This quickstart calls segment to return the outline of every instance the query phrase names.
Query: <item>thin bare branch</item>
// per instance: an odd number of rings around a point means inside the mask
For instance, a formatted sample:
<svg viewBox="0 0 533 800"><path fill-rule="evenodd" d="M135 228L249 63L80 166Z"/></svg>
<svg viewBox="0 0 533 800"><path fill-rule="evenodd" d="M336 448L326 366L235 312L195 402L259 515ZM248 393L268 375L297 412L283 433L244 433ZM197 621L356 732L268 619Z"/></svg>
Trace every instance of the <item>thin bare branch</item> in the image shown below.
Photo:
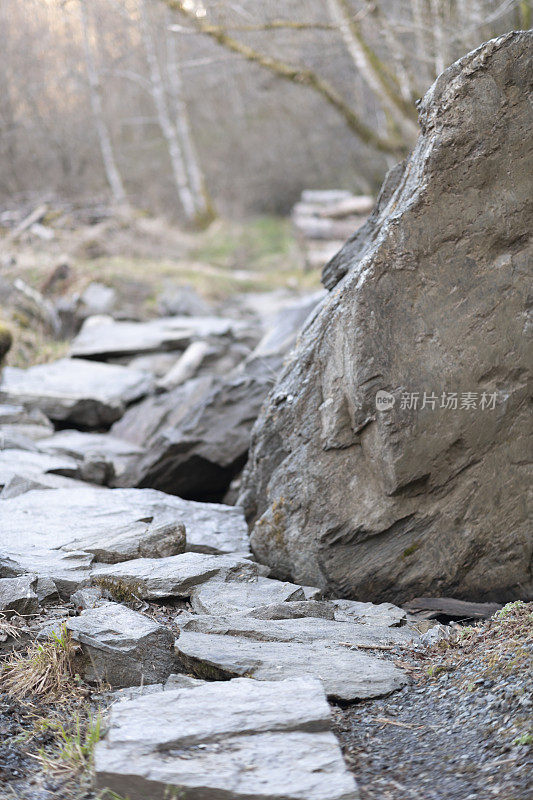
<svg viewBox="0 0 533 800"><path fill-rule="evenodd" d="M363 142L382 152L398 155L405 151L405 145L397 139L383 138L363 122L358 115L329 83L312 70L302 65L294 65L260 52L229 35L224 27L211 24L184 8L178 0L161 0L170 8L189 20L198 31L206 35L227 49L268 70L284 80L313 89L341 114L347 124Z"/></svg>

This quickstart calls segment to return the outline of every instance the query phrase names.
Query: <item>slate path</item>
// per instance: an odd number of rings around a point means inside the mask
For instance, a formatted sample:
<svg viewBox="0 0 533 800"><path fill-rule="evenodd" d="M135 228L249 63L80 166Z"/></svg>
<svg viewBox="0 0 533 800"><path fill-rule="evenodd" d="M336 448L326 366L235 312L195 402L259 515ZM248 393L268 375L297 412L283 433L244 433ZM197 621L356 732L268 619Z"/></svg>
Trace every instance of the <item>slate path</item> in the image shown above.
<svg viewBox="0 0 533 800"><path fill-rule="evenodd" d="M321 588L277 580L252 557L243 509L228 504L185 499L153 488L129 488L150 478L149 470L132 479L133 472L158 458L158 442L172 442L171 457L162 450L170 479L165 489L212 499L223 493L245 457L252 424L289 344L319 296L300 301L292 314L284 310L272 329L260 332L246 323L219 318L164 319L150 323L125 323L89 317L71 350L75 357L23 370L5 369L0 386L0 438L0 611L7 620L23 613L27 632L42 641L65 626L76 645L75 671L105 704L112 701L107 732L94 754L96 786L135 800L323 800L356 800L358 793L333 732L328 698L348 701L379 697L407 685L408 675L389 658L389 650L410 645L417 634L405 627L405 612L393 605L323 599ZM159 355L213 341L222 355L230 346L242 353L242 365L225 375L221 356L211 374L191 377L169 392L150 375L123 364L127 359ZM3 653L15 644L4 635ZM26 785L23 798L39 797ZM102 363L121 356L122 364Z"/></svg>
<svg viewBox="0 0 533 800"><path fill-rule="evenodd" d="M356 800L358 796L354 780L347 770L331 727L330 712L320 681L308 678L263 683L241 678L236 680L153 694L116 705L112 710L107 738L96 747L95 765L98 787L108 788L133 800L164 800L174 788L189 800L338 800Z"/></svg>

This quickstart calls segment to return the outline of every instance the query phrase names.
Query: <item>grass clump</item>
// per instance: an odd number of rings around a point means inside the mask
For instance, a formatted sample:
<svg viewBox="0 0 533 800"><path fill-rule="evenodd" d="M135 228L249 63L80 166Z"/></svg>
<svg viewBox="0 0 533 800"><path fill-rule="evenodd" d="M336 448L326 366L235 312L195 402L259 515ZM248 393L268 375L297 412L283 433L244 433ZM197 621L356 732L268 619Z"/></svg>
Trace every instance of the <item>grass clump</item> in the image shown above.
<svg viewBox="0 0 533 800"><path fill-rule="evenodd" d="M94 757L94 750L102 735L102 716L100 711L94 716L89 712L82 714L75 712L71 723L65 723L58 719L42 718L39 721L41 728L53 734L55 746L50 753L43 748L39 750L36 757L46 771L71 777L88 772L92 769Z"/></svg>
<svg viewBox="0 0 533 800"><path fill-rule="evenodd" d="M43 642L34 641L24 653L14 653L7 659L0 672L0 689L14 699L21 700L33 695L44 702L53 702L79 693L79 681L76 675L74 665L79 646L74 642L64 625L59 633L54 632Z"/></svg>

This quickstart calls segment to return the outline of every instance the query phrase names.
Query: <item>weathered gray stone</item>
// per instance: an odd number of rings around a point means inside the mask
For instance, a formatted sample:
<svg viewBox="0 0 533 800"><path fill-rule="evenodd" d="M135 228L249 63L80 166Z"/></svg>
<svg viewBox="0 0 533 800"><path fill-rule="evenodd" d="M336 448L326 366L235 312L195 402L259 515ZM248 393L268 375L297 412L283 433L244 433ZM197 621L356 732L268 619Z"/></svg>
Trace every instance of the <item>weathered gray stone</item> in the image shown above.
<svg viewBox="0 0 533 800"><path fill-rule="evenodd" d="M227 553L237 551L243 561L249 553L246 526L241 509L186 501L151 490L113 490L85 486L80 489L57 489L53 491L32 491L1 501L2 535L0 542L0 557L9 557L24 569L53 579L62 596L70 596L89 576L90 567L94 559L107 562L135 558L145 555L157 557L181 552L184 546L183 525L187 525L188 549L206 553ZM253 574L265 574L269 568L254 563Z"/></svg>
<svg viewBox="0 0 533 800"><path fill-rule="evenodd" d="M161 316L194 317L209 317L212 313L213 309L197 292L192 286L183 286L167 285L163 290L159 296L157 302L158 310Z"/></svg>
<svg viewBox="0 0 533 800"><path fill-rule="evenodd" d="M36 592L37 584L37 575L23 575L18 577L6 578L0 579L0 612L5 616L9 618L15 614L25 616L35 614L39 611L39 600Z"/></svg>
<svg viewBox="0 0 533 800"><path fill-rule="evenodd" d="M179 673L172 673L167 679L164 685L164 690L167 691L186 688L192 688L198 686L206 685L207 682L190 676Z"/></svg>
<svg viewBox="0 0 533 800"><path fill-rule="evenodd" d="M157 492L134 490L111 490L85 486L80 489L35 490L1 501L2 537L0 544L0 556L10 558L26 570L53 580L62 596L70 596L88 577L93 560L110 563L146 555L156 557L182 553L185 547L185 530L172 506L164 501L166 497Z"/></svg>
<svg viewBox="0 0 533 800"><path fill-rule="evenodd" d="M249 581L233 581L222 584L218 581L206 583L194 590L190 599L193 610L198 613L217 614L223 615L230 614L243 610L293 600L304 600L303 590L297 585L258 576L254 579Z"/></svg>
<svg viewBox="0 0 533 800"><path fill-rule="evenodd" d="M124 687L163 682L171 673L174 666L173 643L175 638L170 631L142 614L116 603L108 603L83 611L79 617L69 617L65 624L73 639L81 644L83 656L81 668L86 681L107 682L113 687Z"/></svg>
<svg viewBox="0 0 533 800"><path fill-rule="evenodd" d="M52 434L54 430L52 423L42 412L37 409L25 409L22 405L2 404L0 407L0 440L19 434L24 436L31 440L36 441Z"/></svg>
<svg viewBox="0 0 533 800"><path fill-rule="evenodd" d="M136 445L108 434L85 432L74 430L62 430L47 438L38 442L39 450L51 454L73 458L79 464L80 474L87 480L89 475L88 468L92 460L98 459L104 466L104 472L107 464L108 473L113 479L120 476L124 470L129 458L141 455L142 449Z"/></svg>
<svg viewBox="0 0 533 800"><path fill-rule="evenodd" d="M184 350L193 340L211 337L228 337L236 340L247 339L251 333L248 325L237 321L215 317L169 317L143 322L119 322L110 317L100 316L87 319L71 347L70 356L104 360L115 357L169 350Z"/></svg>
<svg viewBox="0 0 533 800"><path fill-rule="evenodd" d="M444 71L420 104L421 137L401 174L396 175L366 239L346 245L342 258L349 269L341 282L328 270L330 293L318 314L308 323L255 428L241 502L253 523L252 546L258 558L271 566L275 577L313 583L340 596L400 602L416 595L449 595L464 599L502 601L531 595L533 541L524 501L527 490L528 368L525 332L532 214L530 176L524 164L531 134L530 72L533 32L514 32L489 42ZM376 408L376 391L389 391L396 404ZM456 392L458 409L444 407L447 401ZM409 407L411 393L419 393L418 408ZM468 407L468 392L472 392L476 408Z"/></svg>
<svg viewBox="0 0 533 800"><path fill-rule="evenodd" d="M153 387L153 378L147 374L121 366L102 364L75 358L64 358L55 362L33 366L27 369L4 367L0 381L0 400L9 403L22 403L41 410L53 421L65 421L85 427L95 427L108 426L121 417L127 405L147 394Z"/></svg>
<svg viewBox="0 0 533 800"><path fill-rule="evenodd" d="M53 473L42 473L27 471L22 468L23 472L15 471L0 492L0 500L5 500L10 499L34 490L86 488L86 484L82 481Z"/></svg>
<svg viewBox="0 0 533 800"><path fill-rule="evenodd" d="M258 619L270 620L295 619L306 617L314 617L331 620L335 619L333 604L328 602L311 600L304 600L302 601L291 601L278 603L252 608L242 612L246 616L252 617Z"/></svg>
<svg viewBox="0 0 533 800"><path fill-rule="evenodd" d="M46 474L51 474L74 477L78 475L78 463L68 456L54 455L26 450L14 449L0 449L0 487L7 485L16 476L33 479Z"/></svg>
<svg viewBox="0 0 533 800"><path fill-rule="evenodd" d="M415 638L413 633L382 627L335 622L330 620L310 617L294 619L270 620L256 619L239 614L223 617L201 615L180 620L180 636L175 645L182 668L202 678L217 679L246 675L259 680L277 680L289 677L310 674L322 680L327 694L333 698L351 700L379 696L399 688L407 682L405 674L390 662L376 657L372 653L379 654L380 648L397 644L406 645Z"/></svg>
<svg viewBox="0 0 533 800"><path fill-rule="evenodd" d="M53 580L45 576L38 576L35 590L40 604L45 605L59 600L59 595L58 590Z"/></svg>
<svg viewBox="0 0 533 800"><path fill-rule="evenodd" d="M258 576L258 566L250 560L237 556L226 555L216 556L198 553L184 553L180 555L154 559L142 558L117 564L94 567L92 574L93 582L105 588L109 588L115 585L125 586L137 596L144 599L157 599L169 597L189 597L195 588L206 581L215 579L219 581L234 580L246 580Z"/></svg>
<svg viewBox="0 0 533 800"><path fill-rule="evenodd" d="M393 627L405 624L407 617L407 612L400 608L390 603L373 604L340 599L331 601L331 604L334 609L334 618L336 621L347 622L353 621L365 624L382 625L388 627Z"/></svg>
<svg viewBox="0 0 533 800"><path fill-rule="evenodd" d="M243 679L154 694L113 706L106 740L96 746L95 769L98 788L110 789L133 800L163 800L169 788L191 800L351 800L357 799L356 786L343 761L339 747L332 732L329 708L320 684L311 678L300 678L272 684Z"/></svg>
<svg viewBox="0 0 533 800"><path fill-rule="evenodd" d="M183 552L185 548L184 524L176 521L172 508L159 493L134 490L105 490L89 487L79 489L59 489L52 491L36 491L2 502L4 526L3 537L0 545L1 551L19 561L18 554L28 555L33 548L68 551L82 551L93 554L98 561L110 563L145 556L167 556Z"/></svg>
<svg viewBox="0 0 533 800"><path fill-rule="evenodd" d="M177 360L158 382L157 388L162 391L170 391L193 378L206 375L212 375L227 376L250 352L250 348L243 344L223 341L213 343L203 340L192 342Z"/></svg>
<svg viewBox="0 0 533 800"><path fill-rule="evenodd" d="M146 455L131 459L131 465L115 483L120 486L149 486L185 498L206 501L218 501L222 498L232 479L241 469L246 459L251 429L272 381L272 376L258 378L250 377L243 373L226 379L209 376L194 379L165 394L151 397L131 408L112 430L114 436L122 437L143 447Z"/></svg>
<svg viewBox="0 0 533 800"><path fill-rule="evenodd" d="M104 592L97 586L88 586L79 589L70 596L70 601L77 610L82 610L94 608L107 602L104 598Z"/></svg>

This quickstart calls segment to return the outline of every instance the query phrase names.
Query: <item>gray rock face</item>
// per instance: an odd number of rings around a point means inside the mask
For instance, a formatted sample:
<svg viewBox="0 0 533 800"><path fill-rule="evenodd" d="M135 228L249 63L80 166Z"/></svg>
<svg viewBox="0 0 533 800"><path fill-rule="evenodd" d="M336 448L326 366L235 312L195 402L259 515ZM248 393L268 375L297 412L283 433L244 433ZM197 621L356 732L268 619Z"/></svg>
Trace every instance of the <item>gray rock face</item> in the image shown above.
<svg viewBox="0 0 533 800"><path fill-rule="evenodd" d="M209 580L225 581L230 580L247 580L258 576L258 565L253 562L239 556L215 556L198 553L185 553L181 555L155 559L141 558L118 564L95 567L92 573L93 582L107 589L117 585L126 587L141 599L153 600L170 597L188 598L195 588Z"/></svg>
<svg viewBox="0 0 533 800"><path fill-rule="evenodd" d="M5 578L0 579L0 612L7 617L9 617L16 613L22 615L29 615L37 613L39 608L39 600L36 592L37 584L37 577L34 575L23 575L19 577Z"/></svg>
<svg viewBox="0 0 533 800"><path fill-rule="evenodd" d="M5 367L0 380L0 401L13 404L22 403L41 410L53 421L65 421L85 427L95 427L108 426L121 417L127 405L147 394L153 387L153 378L145 373L119 366L95 363L80 359L70 359L64 358L52 363L38 365L25 369Z"/></svg>
<svg viewBox="0 0 533 800"><path fill-rule="evenodd" d="M217 582L209 582L194 590L191 596L191 604L194 611L198 613L217 614L225 615L262 606L294 600L304 600L304 594L301 587L290 583L277 581L264 577L258 576L255 580L232 582L221 584Z"/></svg>
<svg viewBox="0 0 533 800"><path fill-rule="evenodd" d="M399 688L407 682L405 674L390 662L369 654L374 647L377 654L381 647L400 643L405 645L414 638L412 634L389 628L336 622L321 618L309 617L294 619L270 620L256 619L239 614L225 617L202 615L189 618L182 623L180 636L176 643L176 652L184 669L200 677L212 680L245 675L260 680L276 680L309 674L321 679L327 694L333 698L351 700L379 696ZM358 646L363 646L365 651L357 650Z"/></svg>
<svg viewBox="0 0 533 800"><path fill-rule="evenodd" d="M173 644L174 638L170 631L143 615L117 603L108 603L83 611L79 617L69 617L65 625L75 640L81 644L83 656L82 667L84 677L87 681L106 682L113 687L124 687L163 682L171 673L174 666Z"/></svg>
<svg viewBox="0 0 533 800"><path fill-rule="evenodd" d="M115 485L151 487L186 498L204 501L216 501L222 498L233 477L241 470L246 458L251 430L271 383L271 378L255 378L242 374L227 379L207 377L191 380L171 392L148 398L130 409L112 430L114 436L124 438L143 447L146 455L131 459L131 466L125 470Z"/></svg>
<svg viewBox="0 0 533 800"><path fill-rule="evenodd" d="M78 335L73 341L70 356L106 360L110 358L169 350L184 350L193 340L211 337L229 337L235 339L247 339L252 332L245 323L217 317L174 317L162 318L145 322L119 322L110 317L98 316L87 319Z"/></svg>
<svg viewBox="0 0 533 800"><path fill-rule="evenodd" d="M258 558L271 566L275 577L318 585L339 596L398 601L417 595L503 600L532 595L530 562L533 544L524 502L527 484L527 358L525 337L527 268L533 254L527 242L532 220L530 178L524 160L532 126L527 76L532 54L533 33L518 31L487 43L443 72L420 105L421 136L403 171L394 177L366 240L347 244L341 258L350 269L340 283L329 270L330 296L306 327L255 428L241 502L253 523L252 546ZM395 403L376 405L377 390L387 390Z"/></svg>
<svg viewBox="0 0 533 800"><path fill-rule="evenodd" d="M107 739L96 746L95 767L98 788L108 788L133 800L163 800L169 787L192 800L357 800L357 790L353 779L347 770L331 727L329 708L319 682L307 677L272 684L243 679L153 694L113 706Z"/></svg>

